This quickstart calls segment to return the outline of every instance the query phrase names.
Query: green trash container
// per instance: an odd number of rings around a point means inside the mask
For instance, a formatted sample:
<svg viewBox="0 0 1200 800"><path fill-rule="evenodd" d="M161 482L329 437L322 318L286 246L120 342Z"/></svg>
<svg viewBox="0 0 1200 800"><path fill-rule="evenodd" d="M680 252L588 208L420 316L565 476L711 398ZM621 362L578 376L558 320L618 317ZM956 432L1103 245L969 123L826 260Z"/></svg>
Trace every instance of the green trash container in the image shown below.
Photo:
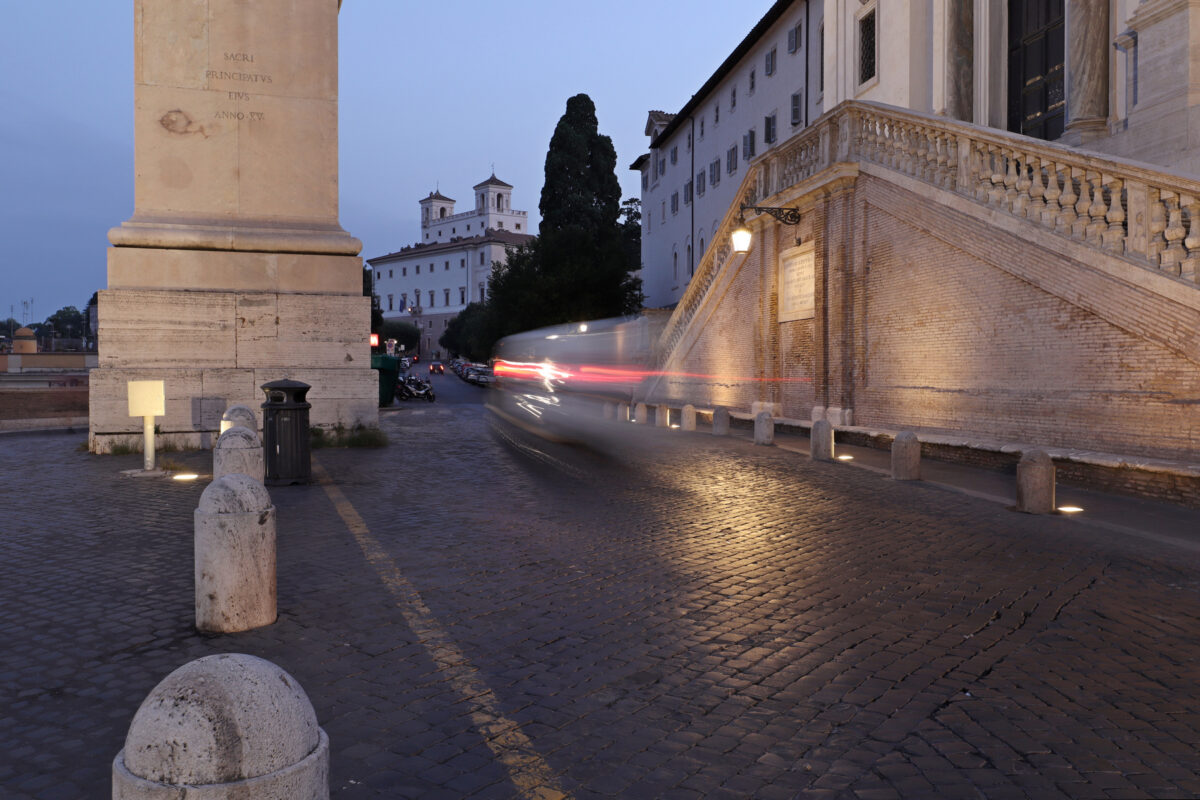
<svg viewBox="0 0 1200 800"><path fill-rule="evenodd" d="M398 357L374 353L371 357L371 367L379 372L379 406L384 407L392 405L395 395L395 389L400 373L400 361Z"/></svg>

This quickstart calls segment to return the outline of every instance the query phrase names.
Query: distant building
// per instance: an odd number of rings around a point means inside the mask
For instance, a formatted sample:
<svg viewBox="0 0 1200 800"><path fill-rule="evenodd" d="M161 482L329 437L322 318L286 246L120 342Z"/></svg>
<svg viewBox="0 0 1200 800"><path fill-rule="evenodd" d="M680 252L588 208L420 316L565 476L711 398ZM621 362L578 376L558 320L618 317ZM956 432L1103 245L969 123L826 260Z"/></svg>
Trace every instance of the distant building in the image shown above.
<svg viewBox="0 0 1200 800"><path fill-rule="evenodd" d="M470 303L486 300L487 285L494 263L505 263L509 250L531 241L526 212L511 207L512 186L493 175L474 187L475 209L455 214L455 201L436 191L419 201L421 212L421 240L392 253L367 260L385 319L410 319L422 330L421 353L429 353L439 349L437 341L451 320Z"/></svg>

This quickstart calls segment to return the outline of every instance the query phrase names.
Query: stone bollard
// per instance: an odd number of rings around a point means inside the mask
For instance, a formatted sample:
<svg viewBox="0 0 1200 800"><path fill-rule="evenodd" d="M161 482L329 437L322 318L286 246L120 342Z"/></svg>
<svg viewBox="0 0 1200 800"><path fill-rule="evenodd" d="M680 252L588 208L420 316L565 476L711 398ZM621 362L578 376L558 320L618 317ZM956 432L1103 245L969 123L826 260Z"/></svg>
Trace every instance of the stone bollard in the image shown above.
<svg viewBox="0 0 1200 800"><path fill-rule="evenodd" d="M687 404L683 406L681 413L681 430L694 432L696 429L696 411L694 405Z"/></svg>
<svg viewBox="0 0 1200 800"><path fill-rule="evenodd" d="M669 427L670 409L666 404L660 404L656 406L655 421L656 427Z"/></svg>
<svg viewBox="0 0 1200 800"><path fill-rule="evenodd" d="M200 800L328 800L329 741L304 690L292 676L271 662L246 654L218 654L197 659L173 671L152 690L134 715L122 750L115 757L112 769L112 799L117 800L175 800L185 797Z"/></svg>
<svg viewBox="0 0 1200 800"><path fill-rule="evenodd" d="M730 414L728 409L721 406L714 408L712 419L712 434L715 436L724 436L729 434L730 426Z"/></svg>
<svg viewBox="0 0 1200 800"><path fill-rule="evenodd" d="M768 411L761 411L756 415L754 423L754 444L759 445L773 445L774 437L774 424L772 414Z"/></svg>
<svg viewBox="0 0 1200 800"><path fill-rule="evenodd" d="M194 516L195 627L202 631L227 633L247 630L272 624L276 618L276 513L266 489L261 483L244 474L229 474L215 480L204 490Z"/></svg>
<svg viewBox="0 0 1200 800"><path fill-rule="evenodd" d="M1052 513L1055 509L1055 467L1049 455L1043 449L1024 452L1017 466L1016 507L1018 511L1036 514Z"/></svg>
<svg viewBox="0 0 1200 800"><path fill-rule="evenodd" d="M220 433L222 434L232 427L241 426L256 432L260 429L254 410L245 405L232 405L223 414L220 427Z"/></svg>
<svg viewBox="0 0 1200 800"><path fill-rule="evenodd" d="M635 417L634 421L638 424L648 424L649 418L648 409L646 403L640 402L635 405Z"/></svg>
<svg viewBox="0 0 1200 800"><path fill-rule="evenodd" d="M896 436L891 447L891 471L893 480L920 480L921 445L915 433L911 431L903 431Z"/></svg>
<svg viewBox="0 0 1200 800"><path fill-rule="evenodd" d="M616 420L616 405L607 401L603 403L602 414L602 418L605 420Z"/></svg>
<svg viewBox="0 0 1200 800"><path fill-rule="evenodd" d="M625 422L629 421L629 413L630 407L628 403L623 402L617 405L616 420L619 422Z"/></svg>
<svg viewBox="0 0 1200 800"><path fill-rule="evenodd" d="M262 443L257 433L250 429L239 425L229 429L221 434L214 449L214 457L213 476L215 480L225 475L238 473L248 475L261 484L265 479L265 464Z"/></svg>
<svg viewBox="0 0 1200 800"><path fill-rule="evenodd" d="M832 425L827 421L823 419L813 422L810 437L810 459L820 461L834 461L834 431Z"/></svg>

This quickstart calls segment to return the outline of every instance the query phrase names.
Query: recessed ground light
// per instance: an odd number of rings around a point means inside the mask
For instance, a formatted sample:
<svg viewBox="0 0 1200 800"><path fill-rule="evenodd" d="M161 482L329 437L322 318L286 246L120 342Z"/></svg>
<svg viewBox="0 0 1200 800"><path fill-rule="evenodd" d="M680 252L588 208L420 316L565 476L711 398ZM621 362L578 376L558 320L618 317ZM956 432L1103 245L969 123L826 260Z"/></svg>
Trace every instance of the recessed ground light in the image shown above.
<svg viewBox="0 0 1200 800"><path fill-rule="evenodd" d="M177 473L172 475L172 479L178 481L184 481L193 480L197 479L200 475L193 473Z"/></svg>
<svg viewBox="0 0 1200 800"><path fill-rule="evenodd" d="M1081 512L1084 510L1082 507L1074 506L1062 506L1057 509L1060 513L1072 514Z"/></svg>
<svg viewBox="0 0 1200 800"><path fill-rule="evenodd" d="M679 429L681 426L677 424L672 424L670 427L673 429Z"/></svg>
<svg viewBox="0 0 1200 800"><path fill-rule="evenodd" d="M838 461L839 460L846 461L853 460L854 457L851 455L840 455L836 457Z"/></svg>

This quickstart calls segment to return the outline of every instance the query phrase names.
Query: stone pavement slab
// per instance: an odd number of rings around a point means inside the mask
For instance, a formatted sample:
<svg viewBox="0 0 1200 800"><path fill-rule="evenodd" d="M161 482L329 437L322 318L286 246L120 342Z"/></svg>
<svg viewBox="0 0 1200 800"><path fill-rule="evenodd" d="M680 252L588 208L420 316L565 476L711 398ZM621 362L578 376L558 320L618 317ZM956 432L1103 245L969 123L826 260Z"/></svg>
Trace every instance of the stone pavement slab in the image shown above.
<svg viewBox="0 0 1200 800"><path fill-rule="evenodd" d="M200 635L192 628L191 515L204 484L121 478L141 457L98 457L76 450L79 436L29 435L0 439L0 732L9 746L0 757L0 795L7 797L106 797L109 767L136 707L158 680L185 661L215 652L247 652L272 660L301 681L330 737L334 797L694 797L1186 797L1200 794L1200 641L1200 559L1188 551L1059 518L1022 515L973 497L904 484L739 440L653 429L603 455L563 447L515 449L492 433L478 406L434 407L385 416L392 445L382 450L316 450L330 485L273 488L279 535L279 621L267 629L226 636ZM165 456L204 469L208 453ZM543 770L545 787L526 780Z"/></svg>

